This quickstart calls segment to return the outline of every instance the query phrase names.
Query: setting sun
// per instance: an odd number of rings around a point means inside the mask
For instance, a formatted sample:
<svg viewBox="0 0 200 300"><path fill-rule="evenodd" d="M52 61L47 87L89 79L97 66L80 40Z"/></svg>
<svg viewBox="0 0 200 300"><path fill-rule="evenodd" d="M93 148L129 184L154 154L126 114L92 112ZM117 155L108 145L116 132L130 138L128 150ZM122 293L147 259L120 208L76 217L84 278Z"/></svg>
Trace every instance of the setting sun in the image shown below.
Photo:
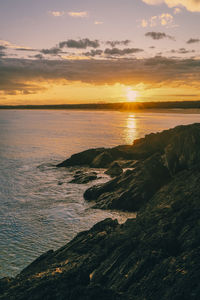
<svg viewBox="0 0 200 300"><path fill-rule="evenodd" d="M126 92L127 101L129 102L133 102L136 101L137 95L138 95L137 91L132 90L132 88L131 87L127 87Z"/></svg>

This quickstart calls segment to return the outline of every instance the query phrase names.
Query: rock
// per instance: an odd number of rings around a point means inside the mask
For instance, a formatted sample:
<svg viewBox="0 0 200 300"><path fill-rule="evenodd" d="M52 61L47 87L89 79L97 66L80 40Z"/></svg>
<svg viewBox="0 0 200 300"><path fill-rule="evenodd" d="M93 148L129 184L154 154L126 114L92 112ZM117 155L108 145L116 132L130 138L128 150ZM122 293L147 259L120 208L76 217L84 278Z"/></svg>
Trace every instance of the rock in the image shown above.
<svg viewBox="0 0 200 300"><path fill-rule="evenodd" d="M112 176L110 177L114 177L118 176L123 173L123 170L117 162L113 162L110 166L106 172L105 170L105 174Z"/></svg>
<svg viewBox="0 0 200 300"><path fill-rule="evenodd" d="M123 300L160 299L165 300L190 299L199 300L200 287L199 283L200 273L200 260L199 256L200 242L200 166L196 165L189 170L182 171L172 178L170 182L164 185L138 213L136 219L129 219L123 224L119 225L117 221L107 219L93 226L90 230L79 233L72 241L55 251L48 252L39 258L12 280L0 281L1 287L1 300L17 300L50 299L87 300L100 299Z"/></svg>
<svg viewBox="0 0 200 300"><path fill-rule="evenodd" d="M85 184L89 182L97 179L97 173L95 172L91 172L87 173L78 173L77 175L77 172L74 176L74 179L71 180L70 183L83 184Z"/></svg>
<svg viewBox="0 0 200 300"><path fill-rule="evenodd" d="M115 161L124 161L123 166L126 160L129 168L130 166L130 160L134 161L148 159L152 154L158 153L164 157L166 161L166 165L169 169L171 174L174 174L199 162L200 162L200 123L178 126L172 129L157 133L148 134L143 138L134 140L133 145L123 145L108 149L103 148L91 149L73 155L68 159L57 165L58 167L81 166L86 165L92 167L108 168L111 163Z"/></svg>
<svg viewBox="0 0 200 300"><path fill-rule="evenodd" d="M170 180L170 175L168 170L163 164L162 158L159 154L155 154L149 158L144 161L139 163L133 170L128 170L116 178L106 183L99 185L93 186L84 192L84 198L89 201L95 201L96 203L95 208L112 209L131 211L136 211L148 202L155 193L156 191Z"/></svg>
<svg viewBox="0 0 200 300"><path fill-rule="evenodd" d="M166 160L166 164L171 173L172 174L176 174L178 172L187 168L191 168L194 165L199 163L200 161L200 129L199 124L194 124L187 127L186 126L187 130L185 130L174 136L171 140L169 144L165 147L164 151L164 155Z"/></svg>
<svg viewBox="0 0 200 300"><path fill-rule="evenodd" d="M96 157L100 154L104 152L105 149L103 148L98 148L96 149L92 149L86 150L84 151L73 155L68 159L57 165L57 167L62 167L79 166L89 166L95 157Z"/></svg>
<svg viewBox="0 0 200 300"><path fill-rule="evenodd" d="M109 166L113 161L113 157L111 155L108 151L105 151L103 152L96 157L94 159L91 164L91 167L96 168L105 168Z"/></svg>

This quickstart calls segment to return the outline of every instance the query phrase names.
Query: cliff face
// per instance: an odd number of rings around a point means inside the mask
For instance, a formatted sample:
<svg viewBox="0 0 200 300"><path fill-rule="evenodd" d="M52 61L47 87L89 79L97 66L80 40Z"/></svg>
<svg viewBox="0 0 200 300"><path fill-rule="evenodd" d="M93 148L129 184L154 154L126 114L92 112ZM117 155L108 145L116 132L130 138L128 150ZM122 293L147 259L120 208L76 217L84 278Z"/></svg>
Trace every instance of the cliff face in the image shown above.
<svg viewBox="0 0 200 300"><path fill-rule="evenodd" d="M145 205L161 187L167 183L182 170L187 170L200 163L200 124L192 124L194 125L183 126L179 126L173 129L159 133L147 135L146 137L135 141L133 145L123 150L126 153L130 153L127 155L132 155L132 159L138 159L138 162L134 164L132 169L125 172L116 178L104 184L94 186L87 190L84 194L85 199L89 201L95 201L94 208L112 209L136 211ZM123 157L118 157L119 161ZM126 157L124 153L123 158Z"/></svg>
<svg viewBox="0 0 200 300"><path fill-rule="evenodd" d="M158 134L149 136L136 142L128 151L135 153L134 147L144 150L148 148L149 156L146 151L144 157L135 165L135 169L123 174L106 184L95 189L95 193L99 193L97 198L102 197L97 203L117 203L123 210L125 204L132 209L136 204L138 211L137 218L128 220L120 226L116 220L107 219L93 226L89 231L81 232L69 243L56 251L51 250L44 254L26 268L14 279L3 278L0 282L1 300L14 299L61 299L78 300L107 299L111 300L154 299L171 299L178 300L199 299L200 289L199 279L200 273L200 165L199 157L200 125L195 124L188 126L183 126ZM112 188L114 196L110 199L105 198L107 193L111 196ZM123 189L129 193L122 197ZM155 145L150 144L154 141Z"/></svg>

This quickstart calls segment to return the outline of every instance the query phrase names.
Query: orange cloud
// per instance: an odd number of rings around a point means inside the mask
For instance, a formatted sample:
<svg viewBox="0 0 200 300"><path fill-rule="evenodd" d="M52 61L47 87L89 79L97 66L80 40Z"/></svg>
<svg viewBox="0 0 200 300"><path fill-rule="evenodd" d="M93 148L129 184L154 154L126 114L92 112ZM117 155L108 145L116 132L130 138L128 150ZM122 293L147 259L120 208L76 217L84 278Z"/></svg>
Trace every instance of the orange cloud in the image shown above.
<svg viewBox="0 0 200 300"><path fill-rule="evenodd" d="M171 7L181 6L185 7L188 11L195 12L200 12L200 0L141 0L147 4L154 5L158 5L164 3L168 6Z"/></svg>
<svg viewBox="0 0 200 300"><path fill-rule="evenodd" d="M68 12L68 15L72 17L81 18L87 17L88 16L88 12L86 11L82 11L78 12L70 11L72 12Z"/></svg>

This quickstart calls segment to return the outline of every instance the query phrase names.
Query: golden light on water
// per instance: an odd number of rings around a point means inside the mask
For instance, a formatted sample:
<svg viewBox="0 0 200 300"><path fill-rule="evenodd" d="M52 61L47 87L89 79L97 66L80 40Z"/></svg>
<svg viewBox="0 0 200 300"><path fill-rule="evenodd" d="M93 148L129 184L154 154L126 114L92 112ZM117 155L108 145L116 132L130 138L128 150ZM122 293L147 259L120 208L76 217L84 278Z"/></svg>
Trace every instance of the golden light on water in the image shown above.
<svg viewBox="0 0 200 300"><path fill-rule="evenodd" d="M135 138L136 140L137 136L137 120L134 114L130 114L127 119L126 122L126 130L125 134L126 136L126 140L127 144L132 144Z"/></svg>
<svg viewBox="0 0 200 300"><path fill-rule="evenodd" d="M134 90L130 87L127 87L126 90L126 94L127 100L128 102L132 102L136 101L137 95L138 97L138 92Z"/></svg>

